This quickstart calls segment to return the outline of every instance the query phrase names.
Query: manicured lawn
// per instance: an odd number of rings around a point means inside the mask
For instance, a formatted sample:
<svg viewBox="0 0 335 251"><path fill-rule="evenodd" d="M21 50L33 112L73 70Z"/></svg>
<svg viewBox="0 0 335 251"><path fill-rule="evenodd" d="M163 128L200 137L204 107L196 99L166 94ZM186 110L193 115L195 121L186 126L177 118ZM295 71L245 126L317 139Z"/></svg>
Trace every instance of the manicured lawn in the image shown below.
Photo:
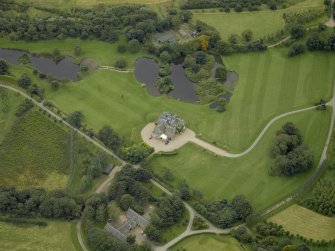
<svg viewBox="0 0 335 251"><path fill-rule="evenodd" d="M57 221L48 221L48 226L46 227L29 226L23 225L17 225L0 222L0 250L4 250L21 251L23 250L28 251L46 250L51 251L79 251L81 250L77 240L72 232L75 231L75 222Z"/></svg>
<svg viewBox="0 0 335 251"><path fill-rule="evenodd" d="M16 41L10 41L6 39L0 38L1 48L18 48L26 50L30 52L39 53L52 53L55 48L58 48L63 55L69 55L73 56L74 50L76 46L80 46L82 51L79 59L88 58L92 58L97 61L99 65L109 65L113 66L116 60L119 56L123 56L127 58L128 64L127 68L133 68L133 64L137 58L141 55L145 54L145 51L132 54L127 51L126 53L120 53L117 51L117 47L119 44L123 44L127 45L125 36L121 36L118 42L114 43L102 42L103 41L93 40L67 39L65 40L50 40L34 42Z"/></svg>
<svg viewBox="0 0 335 251"><path fill-rule="evenodd" d="M199 137L225 148L232 152L240 152L248 147L271 118L282 113L314 104L321 99L330 99L332 86L335 74L332 70L335 66L335 58L323 53L311 53L291 59L287 58L285 50L273 50L261 54L255 53L231 56L224 59L230 69L236 70L239 74L240 78L231 101L225 113L221 114L209 109L207 105L200 105L181 102L164 97L153 97L148 95L146 89L141 87L136 81L132 73L119 73L103 71L96 71L87 75L82 81L64 86L57 92L47 90L47 99L51 99L63 110L68 113L77 110L83 111L85 117L85 122L91 127L98 131L104 124L109 124L127 139L136 141L140 140L140 131L147 123L152 121L163 111L175 112L185 119L189 128L193 129Z"/></svg>
<svg viewBox="0 0 335 251"><path fill-rule="evenodd" d="M278 121L270 128L256 147L249 153L242 157L234 159L218 157L196 145L188 144L183 147L178 151L178 155L170 156L159 156L152 158L150 164L156 174L162 176L164 168L170 168L174 174L175 180L171 183L176 186L182 179L186 180L190 187L199 190L210 200L220 200L224 198L230 199L237 194L243 194L250 200L254 209L259 210L263 209L271 205L286 196L304 182L313 170L306 173L297 175L292 177L273 177L268 175L268 170L272 160L269 153L275 138L275 132L286 122L291 121L300 129L304 137L304 142L310 146L314 156L314 168L318 162L329 127L330 111L320 111L312 110L284 118Z"/></svg>
<svg viewBox="0 0 335 251"><path fill-rule="evenodd" d="M197 235L189 237L176 244L176 245L172 247L172 251L186 250L191 251L201 251L205 250L222 251L240 251L244 250L240 245L237 240L229 236L209 234L200 234L202 235Z"/></svg>
<svg viewBox="0 0 335 251"><path fill-rule="evenodd" d="M301 206L295 204L277 214L269 219L269 221L282 225L286 231L288 231L294 234L298 234L308 239L321 240L327 240L325 241L333 240L335 236L335 217L327 217L314 212Z"/></svg>
<svg viewBox="0 0 335 251"><path fill-rule="evenodd" d="M324 8L323 2L318 0L306 0L288 8L274 11L267 9L265 10L249 12L247 11L239 13L232 11L230 13L220 12L198 12L194 13L193 20L201 20L214 27L220 32L222 38L226 39L232 34L241 34L245 30L249 29L253 31L254 35L254 38L260 38L264 36L275 32L283 28L284 24L283 13L294 12L298 12L303 10L312 9L319 9L323 10ZM327 20L326 16L324 20Z"/></svg>
<svg viewBox="0 0 335 251"><path fill-rule="evenodd" d="M20 188L30 186L42 186L48 189L62 188L66 184L67 178L69 156L68 155L69 141L68 134L61 128L57 126L53 122L37 111L32 111L24 115L19 119L17 119L12 127L5 137L0 147L0 183L4 185L14 185Z"/></svg>

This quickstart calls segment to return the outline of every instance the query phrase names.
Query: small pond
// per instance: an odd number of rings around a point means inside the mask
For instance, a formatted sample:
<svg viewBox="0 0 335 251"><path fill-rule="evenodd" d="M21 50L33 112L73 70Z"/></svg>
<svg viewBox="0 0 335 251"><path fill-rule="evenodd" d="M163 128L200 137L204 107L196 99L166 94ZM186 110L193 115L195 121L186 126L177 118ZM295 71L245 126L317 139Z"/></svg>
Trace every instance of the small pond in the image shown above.
<svg viewBox="0 0 335 251"><path fill-rule="evenodd" d="M174 85L174 90L169 93L168 96L188 102L195 102L198 100L195 89L195 84L193 83L186 77L184 69L181 64L171 64L171 79ZM147 88L150 95L157 96L161 95L155 85L156 82L159 77L159 72L160 66L152 59L145 58L141 58L136 61L135 66L135 75L137 80L142 83L145 83Z"/></svg>
<svg viewBox="0 0 335 251"><path fill-rule="evenodd" d="M56 62L49 58L44 56L36 56L30 53L26 53L22 51L11 49L4 49L0 48L0 58L5 60L11 64L18 65L20 64L19 59L23 54L27 54L30 60L29 64L36 68L40 72L47 75L51 75L53 78L61 80L67 79L72 80L78 80L77 72L80 72L80 65L73 62L72 58L68 57L64 57L63 59L58 62Z"/></svg>

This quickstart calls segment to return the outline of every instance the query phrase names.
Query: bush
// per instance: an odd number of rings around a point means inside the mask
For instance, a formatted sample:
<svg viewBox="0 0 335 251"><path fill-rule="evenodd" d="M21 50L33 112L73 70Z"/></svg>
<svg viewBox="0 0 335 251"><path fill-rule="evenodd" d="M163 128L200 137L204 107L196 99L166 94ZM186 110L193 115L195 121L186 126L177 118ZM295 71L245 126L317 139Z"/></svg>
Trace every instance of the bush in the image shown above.
<svg viewBox="0 0 335 251"><path fill-rule="evenodd" d="M305 52L305 46L300 44L293 44L291 48L288 53L289 58L290 57L293 57L297 55L301 54Z"/></svg>
<svg viewBox="0 0 335 251"><path fill-rule="evenodd" d="M141 144L134 145L130 147L127 147L121 148L120 153L122 157L123 158L128 161L134 164L141 162L143 160L149 156L154 151L153 148L150 147L144 143L139 143Z"/></svg>
<svg viewBox="0 0 335 251"><path fill-rule="evenodd" d="M0 59L0 75L5 75L9 73L8 70L8 65L6 61L2 59Z"/></svg>
<svg viewBox="0 0 335 251"><path fill-rule="evenodd" d="M126 46L122 44L118 45L117 49L119 53L125 53L126 51Z"/></svg>
<svg viewBox="0 0 335 251"><path fill-rule="evenodd" d="M123 69L127 67L127 59L124 57L119 57L116 62L115 65L116 69L117 68Z"/></svg>
<svg viewBox="0 0 335 251"><path fill-rule="evenodd" d="M24 114L28 111L33 107L33 102L31 100L27 99L25 99L19 106L15 114L18 117L22 116Z"/></svg>
<svg viewBox="0 0 335 251"><path fill-rule="evenodd" d="M28 89L29 88L31 84L31 80L28 75L24 73L25 74L22 74L18 80L18 82L17 80L19 86L24 89Z"/></svg>
<svg viewBox="0 0 335 251"><path fill-rule="evenodd" d="M137 39L133 39L128 42L129 51L134 54L135 53L137 53L140 49L140 43Z"/></svg>
<svg viewBox="0 0 335 251"><path fill-rule="evenodd" d="M221 81L226 81L227 77L227 71L225 67L218 67L216 70L215 74L215 78Z"/></svg>
<svg viewBox="0 0 335 251"><path fill-rule="evenodd" d="M109 126L105 126L99 130L98 137L105 145L106 146L114 151L115 151L119 148L120 142L120 138L118 134Z"/></svg>
<svg viewBox="0 0 335 251"><path fill-rule="evenodd" d="M160 93L165 94L169 93L170 91L174 89L174 86L170 77L162 77L164 78L159 78L156 82L156 86L157 86Z"/></svg>
<svg viewBox="0 0 335 251"><path fill-rule="evenodd" d="M80 111L77 111L70 113L67 118L67 122L71 125L77 128L79 128L81 125L82 120L83 116L83 115Z"/></svg>

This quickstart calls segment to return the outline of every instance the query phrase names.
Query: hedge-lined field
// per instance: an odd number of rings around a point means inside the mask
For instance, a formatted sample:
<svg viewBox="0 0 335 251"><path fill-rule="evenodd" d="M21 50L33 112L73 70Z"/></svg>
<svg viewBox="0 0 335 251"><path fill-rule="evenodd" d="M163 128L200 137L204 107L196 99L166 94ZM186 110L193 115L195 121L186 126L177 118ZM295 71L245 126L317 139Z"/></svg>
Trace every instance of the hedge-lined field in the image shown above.
<svg viewBox="0 0 335 251"><path fill-rule="evenodd" d="M268 220L270 221L283 226L285 230L290 232L294 234L298 234L308 239L319 240L325 240L327 241L335 239L335 217L327 217L295 204L286 209L272 217Z"/></svg>
<svg viewBox="0 0 335 251"><path fill-rule="evenodd" d="M13 126L6 135L0 147L0 183L6 185L14 185L20 188L30 186L42 186L48 189L63 188L67 181L69 154L69 135L61 128L57 126L53 122L37 111L32 111L17 119Z"/></svg>

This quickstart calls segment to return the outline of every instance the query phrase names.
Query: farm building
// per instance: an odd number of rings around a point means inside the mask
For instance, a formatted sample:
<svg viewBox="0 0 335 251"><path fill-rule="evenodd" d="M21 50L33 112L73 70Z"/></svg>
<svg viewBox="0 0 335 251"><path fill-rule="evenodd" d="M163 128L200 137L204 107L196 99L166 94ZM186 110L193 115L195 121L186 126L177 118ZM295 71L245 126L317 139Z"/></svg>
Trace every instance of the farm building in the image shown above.
<svg viewBox="0 0 335 251"><path fill-rule="evenodd" d="M115 165L116 164L109 164L104 168L104 172L103 173L107 175L109 175L112 170L114 169Z"/></svg>
<svg viewBox="0 0 335 251"><path fill-rule="evenodd" d="M186 125L185 121L175 114L164 112L156 121L154 130L152 133L152 137L163 140L163 141L167 142L171 140L175 137L176 134L180 134L181 133L186 129Z"/></svg>

